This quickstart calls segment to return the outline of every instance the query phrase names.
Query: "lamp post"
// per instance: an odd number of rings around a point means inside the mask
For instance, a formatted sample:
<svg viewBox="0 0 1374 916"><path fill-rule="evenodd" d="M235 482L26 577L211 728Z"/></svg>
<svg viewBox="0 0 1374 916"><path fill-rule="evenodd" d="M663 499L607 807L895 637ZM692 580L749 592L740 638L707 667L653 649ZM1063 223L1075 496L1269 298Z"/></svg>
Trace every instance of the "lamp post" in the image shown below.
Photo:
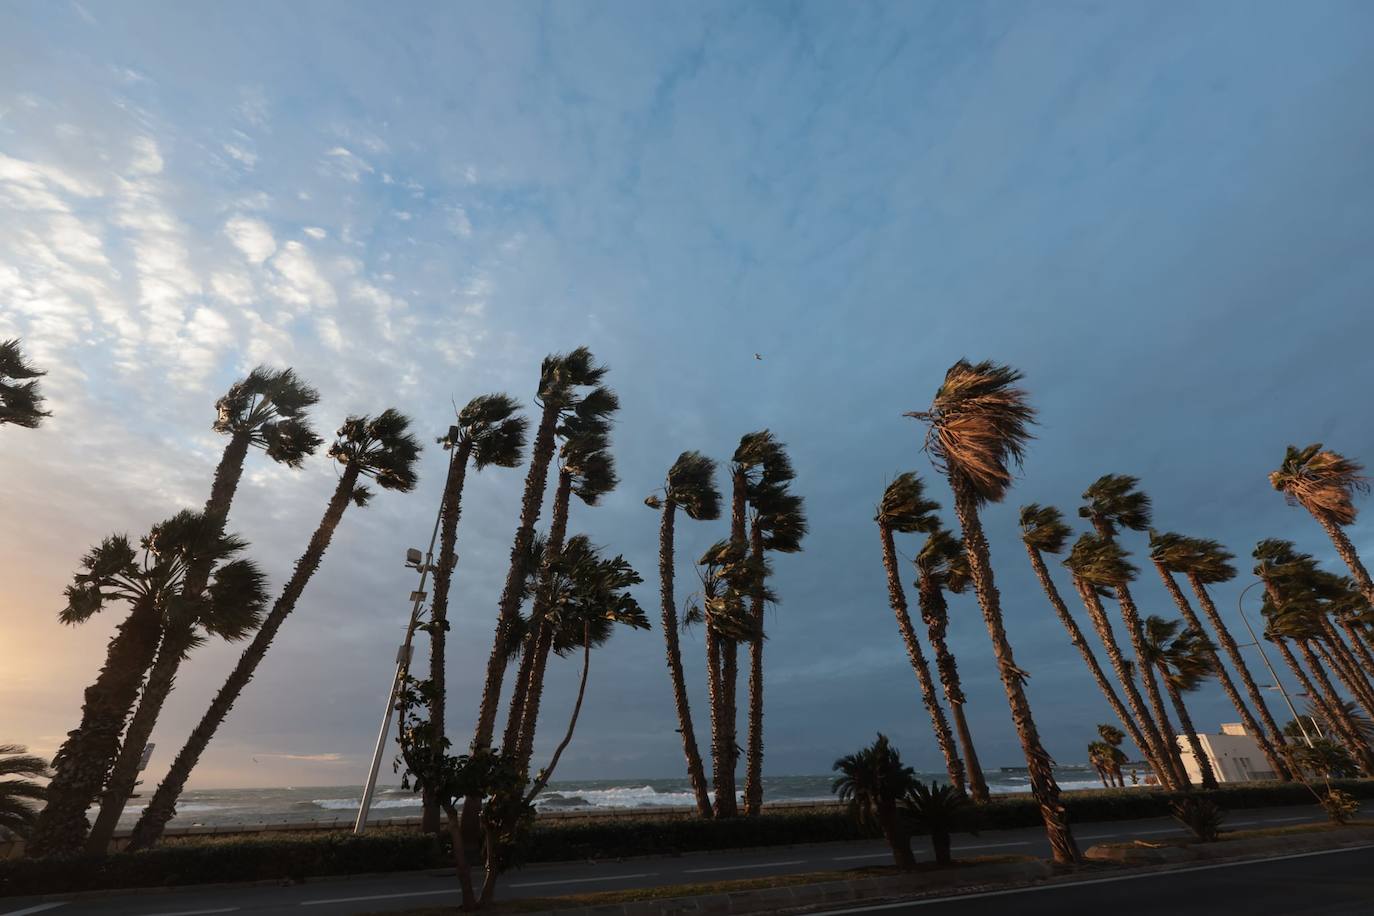
<svg viewBox="0 0 1374 916"><path fill-rule="evenodd" d="M418 548L407 549L406 566L417 570L420 574L418 588L409 594L412 605L403 643L397 649L396 666L368 774L364 787L353 831L354 836L364 833L382 757L384 753L392 715L403 679L408 674L414 633L421 618L424 602L427 596L425 589L429 573L433 570L433 553L442 518L443 502L442 497L427 551L422 560ZM451 449L449 453L450 469L457 449Z"/></svg>
<svg viewBox="0 0 1374 916"><path fill-rule="evenodd" d="M1298 726L1306 743L1311 747L1313 742L1308 734L1303 722L1303 717L1299 715L1293 704L1276 671L1272 665L1244 610L1243 601L1246 594L1255 586L1263 584L1262 581L1256 581L1247 586L1241 593L1237 601L1238 612L1252 641L1249 645L1255 647L1274 681L1273 685L1262 685L1270 689L1279 692Z"/></svg>

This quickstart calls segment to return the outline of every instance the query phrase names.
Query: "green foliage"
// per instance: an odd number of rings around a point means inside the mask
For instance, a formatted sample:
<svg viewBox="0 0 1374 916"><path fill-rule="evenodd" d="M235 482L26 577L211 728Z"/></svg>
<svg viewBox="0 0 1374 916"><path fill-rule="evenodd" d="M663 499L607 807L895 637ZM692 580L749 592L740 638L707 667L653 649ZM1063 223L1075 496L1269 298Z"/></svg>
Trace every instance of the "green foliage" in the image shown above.
<svg viewBox="0 0 1374 916"><path fill-rule="evenodd" d="M13 425L25 428L35 428L52 413L42 410L43 399L37 379L47 373L27 363L22 351L20 339L0 340L0 426Z"/></svg>
<svg viewBox="0 0 1374 916"><path fill-rule="evenodd" d="M963 592L971 582L971 573L963 541L944 528L938 528L930 534L915 558L914 562L921 577L935 587L958 594Z"/></svg>
<svg viewBox="0 0 1374 916"><path fill-rule="evenodd" d="M715 483L716 462L697 451L683 451L668 472L664 491L666 498L681 508L693 520L715 520L720 516L721 495ZM645 502L655 509L660 507L656 497L652 496Z"/></svg>
<svg viewBox="0 0 1374 916"><path fill-rule="evenodd" d="M458 422L440 442L446 450L464 442L470 446L476 467L479 471L488 466L515 467L519 465L526 442L528 420L516 414L521 408L519 401L503 393L475 396L458 414Z"/></svg>
<svg viewBox="0 0 1374 916"><path fill-rule="evenodd" d="M33 780L49 776L47 760L26 753L26 747L12 744L0 744L0 840L15 836L24 837L37 815L37 803L45 797L44 787Z"/></svg>
<svg viewBox="0 0 1374 916"><path fill-rule="evenodd" d="M1020 509L1019 521L1022 531L1023 540L1032 547L1040 552L1057 554L1062 552L1071 534L1071 529L1063 520L1062 514L1056 508L1032 503Z"/></svg>
<svg viewBox="0 0 1374 916"><path fill-rule="evenodd" d="M941 524L938 514L940 507L939 503L925 498L924 483L916 473L908 471L901 474L885 489L874 520L896 533L930 533L938 529Z"/></svg>
<svg viewBox="0 0 1374 916"><path fill-rule="evenodd" d="M977 833L972 827L972 805L967 795L951 786L933 782L929 787L919 780L915 780L901 799L901 811L912 829L929 834L937 864L950 865L951 833L962 830Z"/></svg>
<svg viewBox="0 0 1374 916"><path fill-rule="evenodd" d="M1192 796L1187 796L1170 803L1170 810L1173 818L1192 832L1197 839L1203 842L1212 842L1218 839L1221 824L1225 817L1225 811L1211 799Z"/></svg>
<svg viewBox="0 0 1374 916"><path fill-rule="evenodd" d="M1087 504L1079 508L1080 517L1091 520L1095 526L1101 526L1108 535L1113 535L1122 527L1132 530L1140 531L1148 528L1151 520L1151 502L1149 496L1137 489L1140 480L1132 476L1109 474L1101 477L1088 487L1081 496Z"/></svg>
<svg viewBox="0 0 1374 916"><path fill-rule="evenodd" d="M892 747L887 737L879 732L873 744L835 761L833 769L838 775L832 785L832 791L847 805L851 815L864 822L875 823L879 811L893 806L911 790L916 783L913 769L903 764L897 749Z"/></svg>
<svg viewBox="0 0 1374 916"><path fill-rule="evenodd" d="M1327 738L1311 737L1311 747L1304 741L1291 745L1290 755L1301 770L1326 778L1354 778L1359 774L1360 768L1349 751L1344 745ZM1309 725L1308 730L1309 737L1315 735L1317 731ZM1296 723L1290 724L1296 732Z"/></svg>
<svg viewBox="0 0 1374 916"><path fill-rule="evenodd" d="M1137 570L1127 559L1128 554L1116 543L1095 533L1084 533L1075 543L1064 563L1076 578L1095 588L1112 588L1124 582L1132 581L1137 576Z"/></svg>
<svg viewBox="0 0 1374 916"><path fill-rule="evenodd" d="M227 393L216 402L217 418L212 428L217 432L230 435L247 434L252 445L264 449L269 459L298 468L306 456L314 453L322 441L312 430L306 412L319 401L319 393L298 377L292 369L274 370L259 365L247 377L233 384Z"/></svg>
<svg viewBox="0 0 1374 916"><path fill-rule="evenodd" d="M364 416L349 416L339 430L327 454L338 463L358 468L360 476L373 478L382 488L406 492L412 490L418 481L413 467L421 449L417 440L407 432L410 423L409 419L390 407L375 418Z"/></svg>
<svg viewBox="0 0 1374 916"><path fill-rule="evenodd" d="M1368 492L1369 484L1361 465L1333 451L1323 449L1321 442L1300 449L1288 445L1283 464L1268 477L1274 489L1284 493L1288 503L1302 506L1318 517L1327 517L1341 525L1351 525L1359 514L1353 503L1353 494Z"/></svg>
<svg viewBox="0 0 1374 916"><path fill-rule="evenodd" d="M1326 790L1319 803L1331 821L1338 824L1345 824L1359 812L1360 802L1347 792L1335 788Z"/></svg>

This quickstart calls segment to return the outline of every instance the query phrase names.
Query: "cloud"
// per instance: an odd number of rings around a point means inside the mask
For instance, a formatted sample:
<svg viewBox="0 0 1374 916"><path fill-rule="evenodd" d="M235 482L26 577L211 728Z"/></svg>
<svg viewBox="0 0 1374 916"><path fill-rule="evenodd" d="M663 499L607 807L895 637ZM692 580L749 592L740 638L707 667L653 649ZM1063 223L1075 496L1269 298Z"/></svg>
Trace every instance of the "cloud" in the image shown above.
<svg viewBox="0 0 1374 916"><path fill-rule="evenodd" d="M285 243L270 263L279 279L270 286L277 299L305 310L315 307L333 307L337 302L337 295L333 286L323 275L308 251L302 243L292 240Z"/></svg>
<svg viewBox="0 0 1374 916"><path fill-rule="evenodd" d="M462 238L470 238L473 232L473 228L466 209L460 205L449 206L449 216L448 225L455 234Z"/></svg>
<svg viewBox="0 0 1374 916"><path fill-rule="evenodd" d="M309 227L305 227L303 231L306 235L316 240L322 240L327 237L327 233L325 229L318 227L311 226Z"/></svg>
<svg viewBox="0 0 1374 916"><path fill-rule="evenodd" d="M223 146L225 153L248 169L252 169L256 165L258 157L253 151L243 146L232 143L225 143Z"/></svg>
<svg viewBox="0 0 1374 916"><path fill-rule="evenodd" d="M277 753L258 753L251 755L256 758L272 758L295 761L326 763L344 762L347 758L339 753L329 752L330 753L307 754Z"/></svg>
<svg viewBox="0 0 1374 916"><path fill-rule="evenodd" d="M224 228L225 234L251 264L261 264L276 251L277 247L275 239L269 226L261 220L242 216L236 216L227 221Z"/></svg>
<svg viewBox="0 0 1374 916"><path fill-rule="evenodd" d="M165 165L157 143L153 138L144 136L136 138L132 143L133 151L133 158L131 164L131 170L137 174L155 175L161 172Z"/></svg>
<svg viewBox="0 0 1374 916"><path fill-rule="evenodd" d="M354 183L359 182L364 174L372 173L375 168L343 146L336 146L326 151L321 167L326 174L331 174Z"/></svg>

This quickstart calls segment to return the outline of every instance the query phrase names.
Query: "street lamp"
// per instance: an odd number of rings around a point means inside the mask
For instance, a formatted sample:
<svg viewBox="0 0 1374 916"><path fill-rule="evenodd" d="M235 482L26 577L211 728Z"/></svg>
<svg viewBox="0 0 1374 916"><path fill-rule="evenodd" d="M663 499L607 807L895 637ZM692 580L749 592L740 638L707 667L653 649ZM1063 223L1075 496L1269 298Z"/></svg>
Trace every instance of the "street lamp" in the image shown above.
<svg viewBox="0 0 1374 916"><path fill-rule="evenodd" d="M1261 585L1263 581L1256 581L1247 586L1241 593L1237 601L1238 612L1252 640L1247 646L1255 646L1274 681L1273 685L1261 685L1265 688L1279 692L1298 726L1306 743L1311 747L1312 741L1303 723L1303 717L1298 714L1278 674L1272 665L1244 610L1243 601L1246 594L1257 585Z"/></svg>
<svg viewBox="0 0 1374 916"><path fill-rule="evenodd" d="M427 593L425 589L429 573L433 570L433 553L441 522L443 505L441 499L439 511L436 516L427 552L422 557L418 548L407 548L405 565L420 573L418 588L409 594L412 605L403 643L397 649L396 666L368 774L364 787L353 831L354 836L364 833L382 757L385 750L392 713L396 705L401 685L409 670L414 633L421 618ZM456 450L449 449L450 472Z"/></svg>

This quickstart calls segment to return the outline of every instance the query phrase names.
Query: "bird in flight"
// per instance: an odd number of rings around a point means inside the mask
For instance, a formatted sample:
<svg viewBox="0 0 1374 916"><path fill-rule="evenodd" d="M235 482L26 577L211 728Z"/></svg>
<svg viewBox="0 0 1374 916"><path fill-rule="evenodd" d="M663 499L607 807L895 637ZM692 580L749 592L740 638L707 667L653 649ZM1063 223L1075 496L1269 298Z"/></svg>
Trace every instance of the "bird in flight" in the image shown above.
<svg viewBox="0 0 1374 916"><path fill-rule="evenodd" d="M760 354L756 352L754 356L756 360L761 361L763 358Z"/></svg>

